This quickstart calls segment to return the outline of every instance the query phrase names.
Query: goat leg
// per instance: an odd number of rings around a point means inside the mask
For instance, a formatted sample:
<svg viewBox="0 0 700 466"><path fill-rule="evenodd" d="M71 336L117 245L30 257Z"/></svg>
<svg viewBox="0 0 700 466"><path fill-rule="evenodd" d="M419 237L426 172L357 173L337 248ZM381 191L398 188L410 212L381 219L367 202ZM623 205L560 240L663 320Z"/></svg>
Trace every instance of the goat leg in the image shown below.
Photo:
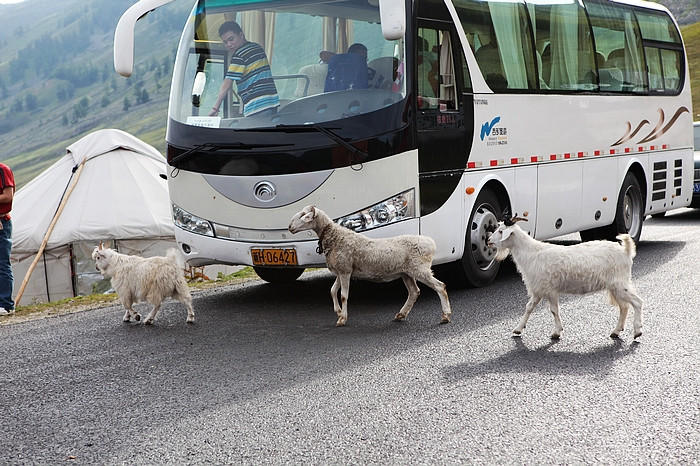
<svg viewBox="0 0 700 466"><path fill-rule="evenodd" d="M144 322L144 324L149 325L153 323L154 319L158 312L161 306L161 302L158 302L151 311Z"/></svg>
<svg viewBox="0 0 700 466"><path fill-rule="evenodd" d="M628 306L624 303L619 303L619 312L618 321L616 326L613 330L610 335L611 338L619 338L620 333L624 330L624 327L628 313Z"/></svg>
<svg viewBox="0 0 700 466"><path fill-rule="evenodd" d="M563 330L559 312L559 301L558 296L551 297L551 296L547 298L549 302L550 309L554 317L555 325L555 330L551 335L551 339L559 339Z"/></svg>
<svg viewBox="0 0 700 466"><path fill-rule="evenodd" d="M536 307L542 299L542 297L537 297L533 295L530 299L526 305L526 310L513 332L516 335L521 335L531 314Z"/></svg>

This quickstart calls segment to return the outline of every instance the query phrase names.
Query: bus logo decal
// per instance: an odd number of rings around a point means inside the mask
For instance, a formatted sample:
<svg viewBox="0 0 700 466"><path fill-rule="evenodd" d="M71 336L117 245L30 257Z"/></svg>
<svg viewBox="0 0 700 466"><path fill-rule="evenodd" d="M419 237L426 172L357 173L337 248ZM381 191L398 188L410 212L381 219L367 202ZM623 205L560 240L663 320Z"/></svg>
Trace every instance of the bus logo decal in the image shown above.
<svg viewBox="0 0 700 466"><path fill-rule="evenodd" d="M657 109L659 113L659 120L655 128L645 137L637 143L639 144L649 142L665 134L675 123L678 118L684 113L689 111L688 107L683 106L678 108L673 116L668 123L664 127L665 114L662 108ZM616 146L626 142L634 138L637 134L645 125L650 124L649 120L643 119L632 132L632 127L629 121L626 122L627 129L625 135L613 144L611 146Z"/></svg>
<svg viewBox="0 0 700 466"><path fill-rule="evenodd" d="M497 115L489 124L489 122L483 123L481 129L480 138L483 142L484 138L491 133L493 127L500 121L501 117Z"/></svg>

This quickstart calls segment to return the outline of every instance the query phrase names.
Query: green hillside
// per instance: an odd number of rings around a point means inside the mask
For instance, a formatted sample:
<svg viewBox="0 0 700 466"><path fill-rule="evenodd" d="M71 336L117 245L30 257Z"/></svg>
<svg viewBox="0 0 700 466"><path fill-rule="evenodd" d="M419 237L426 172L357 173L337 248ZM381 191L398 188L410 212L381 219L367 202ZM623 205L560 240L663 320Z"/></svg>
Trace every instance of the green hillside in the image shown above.
<svg viewBox="0 0 700 466"><path fill-rule="evenodd" d="M685 44L689 65L691 83L693 110L693 121L700 121L700 22L695 24L684 27L681 30Z"/></svg>
<svg viewBox="0 0 700 466"><path fill-rule="evenodd" d="M61 0L56 2L47 0L47 13L38 19L34 9L39 1L0 6L0 127L0 141L4 147L0 159L13 168L19 189L63 155L67 146L94 130L105 128L117 128L129 132L164 152L166 116L171 74L178 39L192 4L191 0L178 0L163 8L152 12L137 25L136 65L133 77L126 79L115 73L113 66L113 36L116 23L123 12L133 4L133 0Z"/></svg>

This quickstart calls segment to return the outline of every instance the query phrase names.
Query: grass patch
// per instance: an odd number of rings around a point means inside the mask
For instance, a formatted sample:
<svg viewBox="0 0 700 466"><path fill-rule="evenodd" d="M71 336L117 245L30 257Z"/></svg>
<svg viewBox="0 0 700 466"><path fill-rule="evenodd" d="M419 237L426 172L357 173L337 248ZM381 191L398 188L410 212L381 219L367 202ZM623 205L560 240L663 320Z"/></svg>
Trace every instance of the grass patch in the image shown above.
<svg viewBox="0 0 700 466"><path fill-rule="evenodd" d="M0 316L0 325L4 325L47 317L100 308L119 304L117 293L107 293L73 297L47 303L39 303L22 306L17 306L15 313L8 316ZM252 267L246 267L231 274L226 275L219 273L215 279L209 280L198 279L188 282L192 291L206 290L222 286L231 285L258 278Z"/></svg>

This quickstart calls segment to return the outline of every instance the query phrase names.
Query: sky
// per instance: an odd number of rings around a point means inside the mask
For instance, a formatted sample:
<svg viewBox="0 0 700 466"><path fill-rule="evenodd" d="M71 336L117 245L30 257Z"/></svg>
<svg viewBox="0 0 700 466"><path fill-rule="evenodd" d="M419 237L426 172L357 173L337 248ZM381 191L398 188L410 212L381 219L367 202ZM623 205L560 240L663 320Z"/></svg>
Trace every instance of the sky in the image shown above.
<svg viewBox="0 0 700 466"><path fill-rule="evenodd" d="M0 4L7 4L20 3L25 0L0 0Z"/></svg>

